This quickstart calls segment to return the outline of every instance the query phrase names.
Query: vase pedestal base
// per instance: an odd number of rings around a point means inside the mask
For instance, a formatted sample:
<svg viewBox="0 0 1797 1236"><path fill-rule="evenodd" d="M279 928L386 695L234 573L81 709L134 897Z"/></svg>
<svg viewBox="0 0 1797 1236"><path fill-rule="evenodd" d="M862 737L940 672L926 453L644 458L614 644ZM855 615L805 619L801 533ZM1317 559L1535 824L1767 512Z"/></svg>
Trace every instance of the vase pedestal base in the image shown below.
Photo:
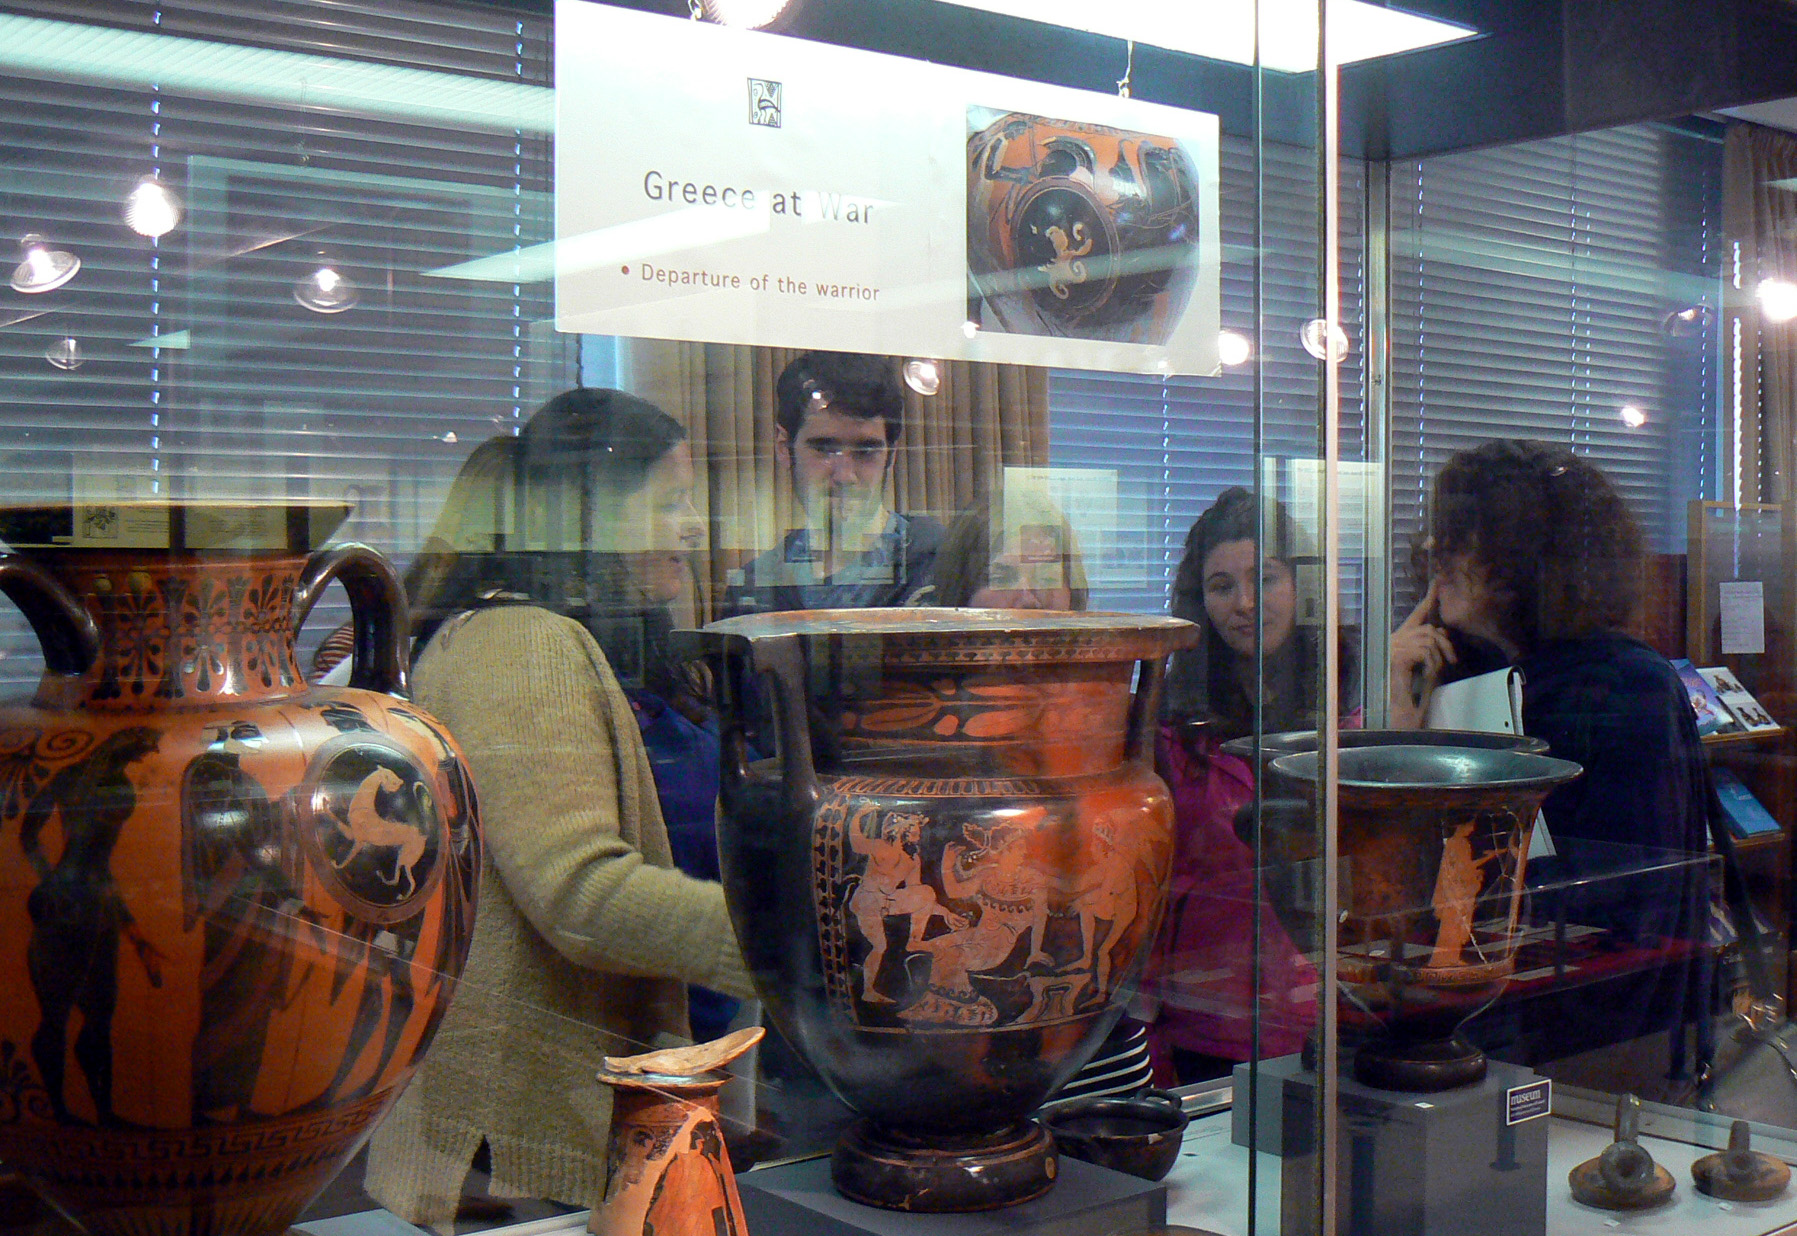
<svg viewBox="0 0 1797 1236"><path fill-rule="evenodd" d="M926 1140L864 1119L851 1126L838 1141L832 1160L832 1179L843 1196L865 1205L915 1213L957 1213L990 1210L1016 1205L1046 1194L1054 1186L1058 1165L1052 1136L1037 1120L1022 1121L990 1135L959 1137L932 1135Z"/></svg>
<svg viewBox="0 0 1797 1236"><path fill-rule="evenodd" d="M1487 1060L1483 1051L1456 1032L1446 1039L1424 1040L1372 1037L1363 1042L1354 1054L1354 1076L1363 1084L1381 1089L1415 1093L1430 1093L1477 1084L1487 1073Z"/></svg>
<svg viewBox="0 0 1797 1236"><path fill-rule="evenodd" d="M1423 1095L1376 1089L1344 1076L1337 1085L1337 1231L1344 1236L1543 1236L1547 1228L1549 1082L1523 1067L1493 1061L1479 1084ZM1307 1071L1270 1068L1259 1084L1279 1092L1282 1201L1280 1228L1283 1236L1306 1236L1322 1229L1316 1179L1323 1151L1317 1135L1317 1076Z"/></svg>
<svg viewBox="0 0 1797 1236"><path fill-rule="evenodd" d="M1054 1190L1035 1200L1001 1210L948 1217L875 1208L847 1200L832 1183L830 1160L818 1158L740 1173L737 1180L748 1230L755 1236L937 1236L950 1228L961 1236L1035 1236L1041 1232L1061 1236L1112 1236L1116 1233L1144 1231L1165 1224L1167 1187L1076 1160L1061 1158Z"/></svg>

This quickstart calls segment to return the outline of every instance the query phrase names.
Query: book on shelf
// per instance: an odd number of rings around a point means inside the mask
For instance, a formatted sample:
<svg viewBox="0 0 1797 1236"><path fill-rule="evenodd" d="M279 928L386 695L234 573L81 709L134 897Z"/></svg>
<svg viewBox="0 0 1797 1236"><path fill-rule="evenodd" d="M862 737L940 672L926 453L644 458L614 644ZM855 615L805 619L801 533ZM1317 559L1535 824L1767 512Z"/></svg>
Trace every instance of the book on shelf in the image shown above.
<svg viewBox="0 0 1797 1236"><path fill-rule="evenodd" d="M1745 689L1733 673L1725 666L1699 668L1697 674L1712 687L1723 704L1746 730L1752 732L1779 729L1779 724L1749 691Z"/></svg>
<svg viewBox="0 0 1797 1236"><path fill-rule="evenodd" d="M1725 818L1734 836L1744 838L1781 832L1778 823L1733 771L1726 768L1714 768L1712 772L1718 797L1721 803Z"/></svg>
<svg viewBox="0 0 1797 1236"><path fill-rule="evenodd" d="M1701 738L1712 735L1744 732L1746 727L1726 704L1716 688L1690 660L1681 658L1671 661L1688 694L1695 718L1697 731Z"/></svg>

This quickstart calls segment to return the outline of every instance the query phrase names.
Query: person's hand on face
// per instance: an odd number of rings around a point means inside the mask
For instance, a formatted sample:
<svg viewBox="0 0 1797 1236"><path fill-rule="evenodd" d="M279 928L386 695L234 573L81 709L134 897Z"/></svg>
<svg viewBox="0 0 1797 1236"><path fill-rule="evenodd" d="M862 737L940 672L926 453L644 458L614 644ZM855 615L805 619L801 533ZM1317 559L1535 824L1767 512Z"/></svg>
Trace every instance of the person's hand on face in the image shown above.
<svg viewBox="0 0 1797 1236"><path fill-rule="evenodd" d="M1254 657L1256 628L1260 626L1262 652L1269 656L1283 649L1295 630L1296 598L1295 580L1286 562L1269 556L1262 567L1253 540L1244 539L1219 544L1206 555L1202 571L1202 595L1208 619L1226 646L1243 659ZM1264 577L1264 595L1256 591Z"/></svg>
<svg viewBox="0 0 1797 1236"><path fill-rule="evenodd" d="M1446 665L1456 662L1457 657L1447 630L1439 622L1439 581L1433 581L1420 602L1392 636L1389 681L1389 724L1395 729L1421 729L1426 715L1430 699Z"/></svg>

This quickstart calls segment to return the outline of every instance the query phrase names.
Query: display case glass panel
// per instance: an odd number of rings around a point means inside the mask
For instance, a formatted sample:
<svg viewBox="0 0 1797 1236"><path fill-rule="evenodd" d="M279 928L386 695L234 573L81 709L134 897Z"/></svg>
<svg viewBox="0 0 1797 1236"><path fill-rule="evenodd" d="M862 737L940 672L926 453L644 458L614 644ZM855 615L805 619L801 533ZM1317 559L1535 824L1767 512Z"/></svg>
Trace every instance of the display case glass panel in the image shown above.
<svg viewBox="0 0 1797 1236"><path fill-rule="evenodd" d="M425 1227L775 1232L936 1212L1134 1232L1164 1218L1226 1233L1405 1231L1597 1232L1617 1190L1660 1188L1616 1123L1678 1178L1664 1221L1770 1232L1793 1203L1752 1199L1744 1146L1711 1194L1690 1173L1746 1118L1755 1148L1788 1158L1797 1121L1786 1076L1792 789L1791 217L1797 51L1784 24L1742 0L1714 7L1278 0L1095 13L993 1L458 0L7 0L0 4L0 218L15 249L0 296L0 695L0 942L17 1007L0 1019L0 1166L23 1227L300 1229L322 1236ZM1109 1171L1153 1141L1164 1184ZM184 1165L178 1189L129 1166L167 1153Z"/></svg>

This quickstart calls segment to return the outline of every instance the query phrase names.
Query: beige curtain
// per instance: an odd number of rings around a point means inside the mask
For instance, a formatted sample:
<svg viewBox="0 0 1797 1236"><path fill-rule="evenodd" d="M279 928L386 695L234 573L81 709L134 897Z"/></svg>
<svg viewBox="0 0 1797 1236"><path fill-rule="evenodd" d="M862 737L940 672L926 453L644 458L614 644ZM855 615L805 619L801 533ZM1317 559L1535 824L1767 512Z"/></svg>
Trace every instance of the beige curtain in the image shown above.
<svg viewBox="0 0 1797 1236"><path fill-rule="evenodd" d="M798 350L634 339L625 345L620 366L623 385L661 407L688 428L700 479L694 500L710 531L692 607L701 622L712 612L709 599L719 594L742 563L771 546L799 522L790 485L775 460L774 383ZM889 502L900 512L933 515L946 521L994 488L1005 466L1045 466L1048 461L1048 382L1044 368L939 361L941 380L937 394L926 398L906 387L906 423L892 474Z"/></svg>
<svg viewBox="0 0 1797 1236"><path fill-rule="evenodd" d="M1726 134L1724 180L1724 235L1739 246L1738 279L1734 277L1734 254L1725 252L1725 284L1730 288L1722 327L1730 410L1739 415L1739 490L1742 503L1782 504L1782 580L1767 581L1768 598L1788 595L1797 581L1797 504L1791 470L1797 455L1797 321L1774 323L1764 318L1755 292L1762 279L1775 278L1797 283L1797 137L1754 125L1734 122ZM1797 650L1792 627L1775 608L1767 625L1767 655L1761 664L1736 667L1745 682L1780 720L1789 724L1797 713Z"/></svg>

